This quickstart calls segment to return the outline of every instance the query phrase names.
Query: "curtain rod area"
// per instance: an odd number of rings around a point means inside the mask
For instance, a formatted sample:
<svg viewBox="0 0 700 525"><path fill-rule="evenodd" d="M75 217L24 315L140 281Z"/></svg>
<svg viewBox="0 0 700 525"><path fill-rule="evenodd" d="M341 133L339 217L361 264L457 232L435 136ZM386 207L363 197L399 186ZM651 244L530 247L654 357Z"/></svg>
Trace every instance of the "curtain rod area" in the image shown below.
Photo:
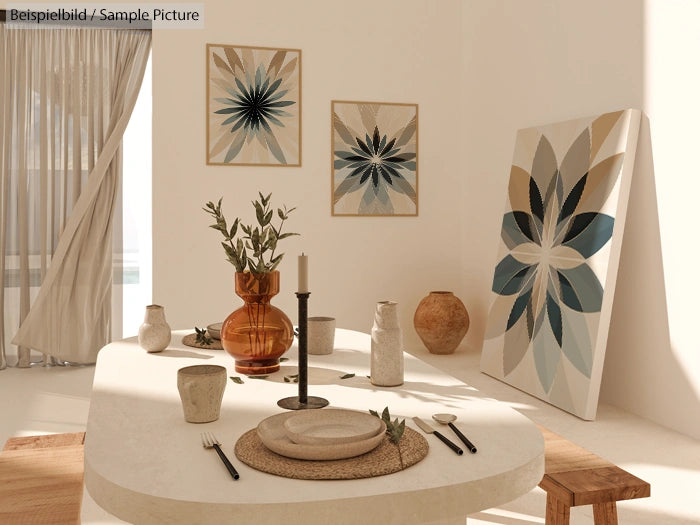
<svg viewBox="0 0 700 525"><path fill-rule="evenodd" d="M68 22L62 21L59 27L86 27L93 28L116 29L127 30L150 31L152 30L151 25L151 21L143 21L141 22L149 27L125 27L116 25L116 22L106 22L95 21L88 23L76 23L72 24ZM8 14L6 9L0 9L0 23L7 23ZM31 11L23 11L27 13ZM29 21L24 23L29 24ZM50 25L50 22L46 23Z"/></svg>

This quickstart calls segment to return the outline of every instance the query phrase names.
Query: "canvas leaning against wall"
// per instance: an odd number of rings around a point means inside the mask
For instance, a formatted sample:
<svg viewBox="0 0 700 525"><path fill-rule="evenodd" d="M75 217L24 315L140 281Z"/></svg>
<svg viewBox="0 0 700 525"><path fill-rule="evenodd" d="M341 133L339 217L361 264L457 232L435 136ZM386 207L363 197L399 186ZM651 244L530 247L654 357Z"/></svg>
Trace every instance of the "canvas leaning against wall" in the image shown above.
<svg viewBox="0 0 700 525"><path fill-rule="evenodd" d="M297 49L284 49L207 44L207 165L222 165L301 166L301 51Z"/></svg>
<svg viewBox="0 0 700 525"><path fill-rule="evenodd" d="M418 214L418 105L414 104L331 101L331 168L332 178L331 185L332 215L371 216L394 216L405 215L414 216Z"/></svg>
<svg viewBox="0 0 700 525"><path fill-rule="evenodd" d="M585 419L595 419L626 212L641 116L639 110L626 110L593 117L518 130L508 188L508 197L502 223L499 253L492 286L492 299L481 358L481 371Z"/></svg>

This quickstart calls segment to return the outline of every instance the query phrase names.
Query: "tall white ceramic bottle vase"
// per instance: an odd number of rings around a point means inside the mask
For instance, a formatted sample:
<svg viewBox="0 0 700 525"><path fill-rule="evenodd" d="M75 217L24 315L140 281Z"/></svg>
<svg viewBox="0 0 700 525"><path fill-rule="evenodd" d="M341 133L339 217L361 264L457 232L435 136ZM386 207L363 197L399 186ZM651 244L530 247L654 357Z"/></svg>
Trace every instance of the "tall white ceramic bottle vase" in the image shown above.
<svg viewBox="0 0 700 525"><path fill-rule="evenodd" d="M374 318L374 322L371 332L371 367L370 376L372 384L379 386L397 386L402 384L404 380L404 363L402 333L399 323L397 303L392 301L382 301L377 303Z"/></svg>
<svg viewBox="0 0 700 525"><path fill-rule="evenodd" d="M165 349L171 341L171 331L170 327L166 321L163 306L157 305L148 305L146 309L143 323L140 327L138 333L138 342L141 347L151 353L159 352Z"/></svg>

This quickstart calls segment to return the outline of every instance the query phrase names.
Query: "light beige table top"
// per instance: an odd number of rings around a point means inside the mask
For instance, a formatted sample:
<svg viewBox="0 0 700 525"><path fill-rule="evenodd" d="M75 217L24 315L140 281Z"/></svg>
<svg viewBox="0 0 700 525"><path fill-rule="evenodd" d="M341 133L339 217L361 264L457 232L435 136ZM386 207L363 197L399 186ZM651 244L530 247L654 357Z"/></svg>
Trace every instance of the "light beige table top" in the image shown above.
<svg viewBox="0 0 700 525"><path fill-rule="evenodd" d="M123 520L135 523L270 524L389 524L464 523L465 515L511 501L535 487L544 475L544 447L541 433L531 421L504 404L486 398L473 388L411 356L405 355L405 383L399 387L374 387L368 379L370 362L370 335L347 330L337 330L334 354L323 356L309 355L309 395L328 398L331 407L381 411L385 407L417 431L411 417L416 415L432 423L431 414L448 412L458 415L457 425L478 448L478 453L458 456L433 436L426 436L431 448L426 459L400 473L359 480L325 481L294 480L259 472L236 460L233 450L236 440L266 417L283 411L276 404L279 399L297 395L298 385L283 381L283 375L296 374L296 345L290 349L280 371L264 380L243 378L244 385L228 381L219 420L206 424L185 423L175 380L178 368L195 364L217 364L227 367L229 376L236 376L233 359L223 351L204 351L180 344L186 332L174 332L170 347L159 354L147 354L133 338L109 344L98 355L85 442L85 484L96 503ZM200 432L213 430L242 477L233 482L215 452L201 447ZM460 443L448 427L439 427L443 434ZM339 379L346 373L357 374L351 379Z"/></svg>

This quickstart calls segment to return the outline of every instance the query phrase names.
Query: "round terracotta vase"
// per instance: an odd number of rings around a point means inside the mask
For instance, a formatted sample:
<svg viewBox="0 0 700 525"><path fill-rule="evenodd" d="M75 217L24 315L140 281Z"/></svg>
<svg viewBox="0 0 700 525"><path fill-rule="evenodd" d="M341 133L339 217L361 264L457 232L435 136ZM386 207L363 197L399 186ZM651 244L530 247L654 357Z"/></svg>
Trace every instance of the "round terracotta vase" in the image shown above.
<svg viewBox="0 0 700 525"><path fill-rule="evenodd" d="M235 277L235 292L244 300L244 305L230 314L223 323L221 330L221 340L223 348L235 359L235 368L237 372L250 375L268 374L279 370L279 358L291 347L294 335L291 321L282 311L270 304L271 298L279 292L280 276L278 270L267 273L236 272Z"/></svg>
<svg viewBox="0 0 700 525"><path fill-rule="evenodd" d="M460 299L451 292L447 291L431 291L428 296L422 299L417 308L414 317L414 327L420 338L431 353L436 354L449 354L453 353L468 331L470 321L466 308Z"/></svg>

